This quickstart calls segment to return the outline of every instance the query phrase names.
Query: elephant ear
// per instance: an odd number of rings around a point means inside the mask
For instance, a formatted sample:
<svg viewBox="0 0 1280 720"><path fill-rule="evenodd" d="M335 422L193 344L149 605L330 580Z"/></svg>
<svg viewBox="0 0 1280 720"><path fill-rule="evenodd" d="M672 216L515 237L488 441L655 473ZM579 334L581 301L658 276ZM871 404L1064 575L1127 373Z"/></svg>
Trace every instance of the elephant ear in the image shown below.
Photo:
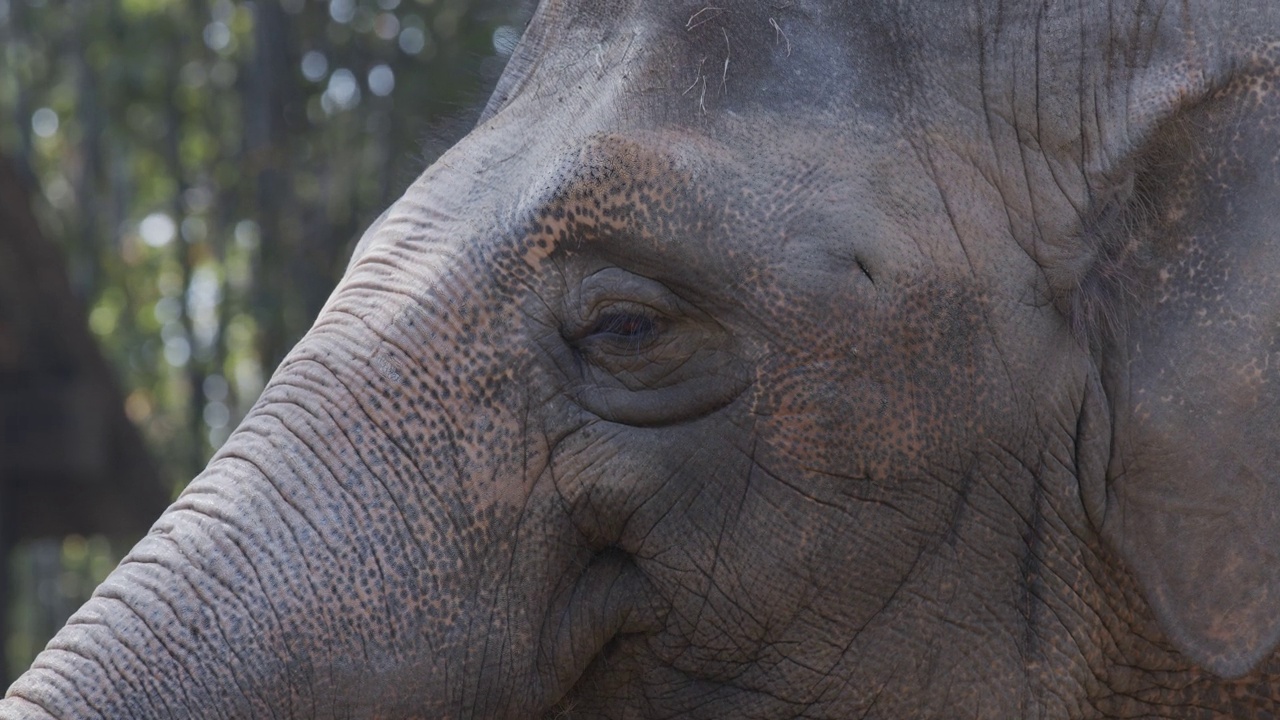
<svg viewBox="0 0 1280 720"><path fill-rule="evenodd" d="M1114 431L1102 534L1128 564L1170 641L1190 660L1224 678L1243 676L1274 651L1280 639L1280 103L1273 65L1259 63L1165 123L1156 132L1135 172L1129 212L1102 243L1091 283L1082 283L1083 307L1105 308L1113 331L1102 341L1104 378L1113 407Z"/></svg>

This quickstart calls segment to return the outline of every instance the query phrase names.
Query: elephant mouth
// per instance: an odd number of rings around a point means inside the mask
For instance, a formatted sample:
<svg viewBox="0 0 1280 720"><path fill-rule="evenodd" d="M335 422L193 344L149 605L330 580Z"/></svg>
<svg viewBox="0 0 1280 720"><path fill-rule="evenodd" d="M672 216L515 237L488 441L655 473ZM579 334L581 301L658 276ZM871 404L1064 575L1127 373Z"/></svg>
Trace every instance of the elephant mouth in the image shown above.
<svg viewBox="0 0 1280 720"><path fill-rule="evenodd" d="M551 639L553 658L567 658L568 662L558 663L553 687L560 691L553 694L548 708L537 716L545 720L564 720L575 716L581 709L583 696L620 693L630 677L629 660L638 656L650 637L662 628L662 616L651 585L629 554L615 547L609 547L596 553L565 599L564 619Z"/></svg>
<svg viewBox="0 0 1280 720"><path fill-rule="evenodd" d="M633 674L626 660L636 657L648 641L650 632L619 632L607 642L591 659L578 679L557 702L539 716L540 720L570 720L586 712L587 696L599 696L610 697L623 693Z"/></svg>
<svg viewBox="0 0 1280 720"><path fill-rule="evenodd" d="M554 705L540 715L540 720L568 720L585 712L585 698L591 696L615 696L626 684L631 675L626 672L626 657L634 656L637 644L648 642L647 633L619 633L610 639L591 659L577 681L569 687Z"/></svg>

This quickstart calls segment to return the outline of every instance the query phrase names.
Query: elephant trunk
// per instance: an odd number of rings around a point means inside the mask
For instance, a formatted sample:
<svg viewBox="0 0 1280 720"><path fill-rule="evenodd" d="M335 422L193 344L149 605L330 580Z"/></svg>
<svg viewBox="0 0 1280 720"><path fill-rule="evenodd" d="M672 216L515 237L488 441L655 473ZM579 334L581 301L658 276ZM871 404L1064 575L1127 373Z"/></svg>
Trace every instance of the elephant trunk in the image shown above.
<svg viewBox="0 0 1280 720"><path fill-rule="evenodd" d="M409 358L389 350L370 358L378 343L373 330L321 322L281 367L259 404L215 458L56 637L0 704L0 718L173 717L525 717L545 711L562 698L611 639L652 622L635 601L645 595L644 580L626 557L603 544L588 546L564 515L560 496L534 477L539 461L510 427L497 403L480 414L464 396L447 405L406 407L395 385L413 381Z"/></svg>
<svg viewBox="0 0 1280 720"><path fill-rule="evenodd" d="M303 482L299 473L316 471L317 467L296 467L292 476L282 475L284 465L254 448L255 462L236 456L265 439L249 435L209 468L165 514L52 641L0 705L0 717L112 718L139 717L325 717L315 704L325 701L323 687L358 694L361 687L311 661L322 645L340 654L351 629L329 626L331 614L318 605L337 599L323 596L311 582L332 583L315 570L328 560L313 535L325 530L288 517L296 497L273 495L272 487L331 482L330 474L312 474ZM360 578L352 578L351 593L358 593ZM272 465L270 480L261 470Z"/></svg>

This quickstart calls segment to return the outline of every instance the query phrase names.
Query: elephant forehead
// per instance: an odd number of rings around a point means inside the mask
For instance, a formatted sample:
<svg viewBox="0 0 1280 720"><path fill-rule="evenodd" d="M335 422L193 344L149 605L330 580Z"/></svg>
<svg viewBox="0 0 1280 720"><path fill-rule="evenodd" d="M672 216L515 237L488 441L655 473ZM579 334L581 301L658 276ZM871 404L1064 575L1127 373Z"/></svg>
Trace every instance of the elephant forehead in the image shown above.
<svg viewBox="0 0 1280 720"><path fill-rule="evenodd" d="M657 110L668 116L673 112L692 118L726 112L746 112L756 107L801 109L814 113L844 113L854 98L860 110L888 111L897 101L898 85L882 81L897 74L907 56L900 51L903 38L892 30L898 13L877 3L798 2L794 3L744 2L717 4L679 0L622 3L565 0L543 3L488 107L491 114L529 89L544 97L554 95L568 102L611 93L619 82L643 94L642 104L627 103L631 112Z"/></svg>
<svg viewBox="0 0 1280 720"><path fill-rule="evenodd" d="M954 234L943 214L920 212L939 198L929 190L929 180L882 130L873 127L830 129L794 124L787 135L776 134L783 121L775 116L740 117L714 139L675 129L592 134L563 150L542 175L528 184L538 190L526 196L519 209L519 227L493 243L500 254L519 258L535 275L546 259L566 255L592 255L604 262L622 264L645 274L698 285L726 279L737 282L769 275L775 281L846 271L859 255L876 256L903 272L924 267L926 254L936 254Z"/></svg>

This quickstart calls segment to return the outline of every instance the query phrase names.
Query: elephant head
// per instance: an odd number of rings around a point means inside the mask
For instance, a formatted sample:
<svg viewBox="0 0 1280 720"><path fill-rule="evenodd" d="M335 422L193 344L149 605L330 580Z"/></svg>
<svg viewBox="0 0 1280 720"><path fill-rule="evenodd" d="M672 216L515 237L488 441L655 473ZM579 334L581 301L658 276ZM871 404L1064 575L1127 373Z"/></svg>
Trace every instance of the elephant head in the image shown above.
<svg viewBox="0 0 1280 720"><path fill-rule="evenodd" d="M1280 8L1268 0L1216 3L940 2L543 0L477 128L433 166L369 229L328 304L239 430L0 702L0 717L612 718L1273 717L1280 701L1280 241Z"/></svg>

